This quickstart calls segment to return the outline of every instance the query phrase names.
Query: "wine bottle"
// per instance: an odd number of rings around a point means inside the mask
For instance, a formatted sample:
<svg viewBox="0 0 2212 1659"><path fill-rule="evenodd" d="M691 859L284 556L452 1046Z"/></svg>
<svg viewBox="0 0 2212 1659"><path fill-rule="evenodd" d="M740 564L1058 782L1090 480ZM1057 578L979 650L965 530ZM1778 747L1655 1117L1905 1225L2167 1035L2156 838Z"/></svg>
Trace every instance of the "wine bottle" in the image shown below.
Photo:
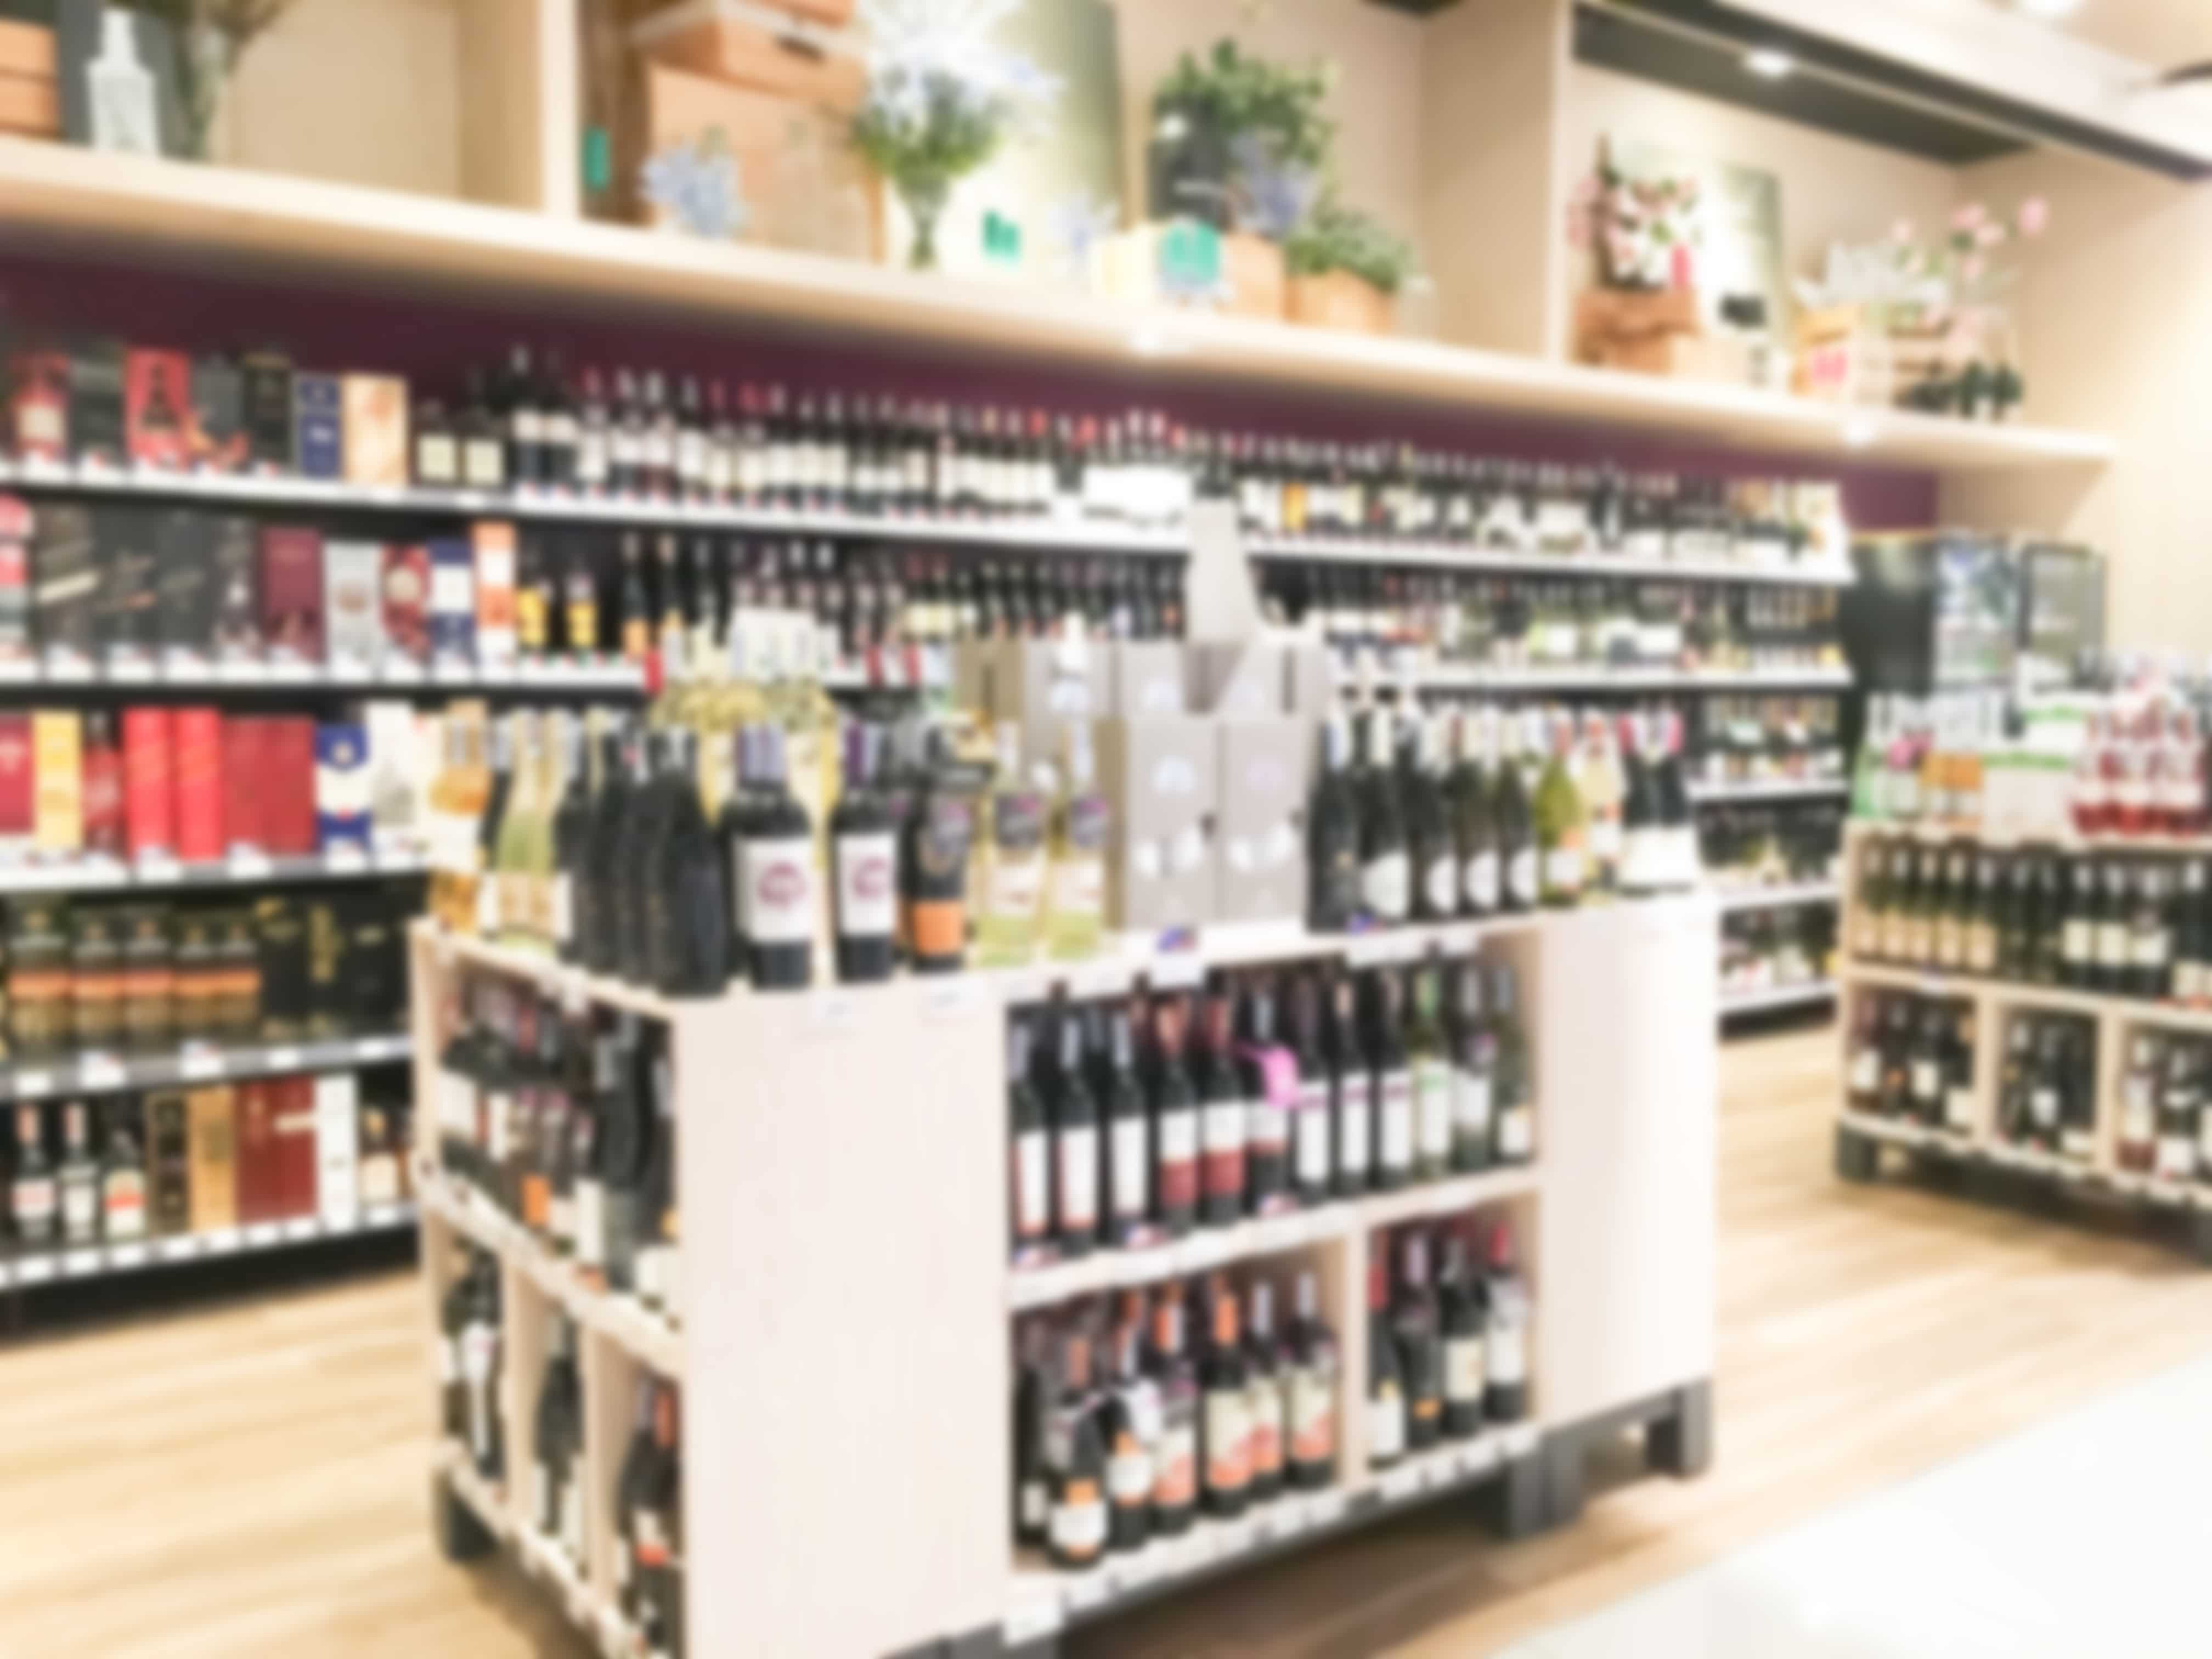
<svg viewBox="0 0 2212 1659"><path fill-rule="evenodd" d="M1249 1429L1249 1495L1253 1503L1267 1502L1279 1495L1285 1483L1285 1356L1279 1345L1273 1322L1273 1285L1262 1278L1253 1282L1249 1290L1243 1361L1247 1380L1247 1416Z"/></svg>
<svg viewBox="0 0 2212 1659"><path fill-rule="evenodd" d="M1462 714L1457 726L1458 754L1451 794L1462 907L1467 914L1481 919L1497 914L1502 903L1502 843L1489 769L1495 728L1491 710Z"/></svg>
<svg viewBox="0 0 2212 1659"><path fill-rule="evenodd" d="M1055 1565L1079 1570L1097 1562L1106 1548L1109 1534L1105 1443L1101 1430L1100 1403L1092 1392L1087 1338L1072 1334L1062 1346L1062 1390L1054 1407L1048 1455L1052 1492L1047 1549Z"/></svg>
<svg viewBox="0 0 2212 1659"><path fill-rule="evenodd" d="M512 792L514 757L511 721L501 720L488 722L490 743L489 784L476 838L474 933L488 941L498 939L502 927L497 853Z"/></svg>
<svg viewBox="0 0 2212 1659"><path fill-rule="evenodd" d="M1361 912L1363 890L1359 812L1357 796L1345 773L1349 756L1349 733L1342 716L1332 714L1322 721L1320 767L1309 805L1307 823L1310 884L1309 926L1318 933L1347 931Z"/></svg>
<svg viewBox="0 0 2212 1659"><path fill-rule="evenodd" d="M1447 921L1459 913L1461 883L1458 844L1442 786L1443 723L1442 717L1415 718L1411 723L1411 739L1401 779L1413 888L1413 914L1424 921Z"/></svg>
<svg viewBox="0 0 2212 1659"><path fill-rule="evenodd" d="M1295 1056L1278 1044L1273 992L1264 982L1256 982L1247 988L1238 1069L1249 1113L1246 1136L1247 1205L1253 1214L1272 1214L1291 1207L1291 1167L1294 1120L1298 1106L1298 1087Z"/></svg>
<svg viewBox="0 0 2212 1659"><path fill-rule="evenodd" d="M1492 1095L1495 1127L1494 1161L1502 1164L1526 1164L1535 1157L1533 1095L1528 1044L1519 1018L1517 978L1510 963L1499 963L1492 969L1488 1024L1492 1060Z"/></svg>
<svg viewBox="0 0 2212 1659"><path fill-rule="evenodd" d="M1485 1406L1486 1416L1493 1422L1515 1422L1527 1416L1528 1406L1527 1330L1529 1306L1526 1289L1514 1265L1513 1237L1510 1227L1500 1222L1491 1233L1486 1291L1487 1310L1484 1335L1486 1374Z"/></svg>
<svg viewBox="0 0 2212 1659"><path fill-rule="evenodd" d="M146 1160L139 1131L141 1104L135 1097L107 1103L102 1114L106 1121L100 1184L101 1237L110 1244L143 1240L147 1236Z"/></svg>
<svg viewBox="0 0 2212 1659"><path fill-rule="evenodd" d="M573 1565L580 1569L585 1558L584 1504L581 1481L582 1406L574 1324L558 1310L552 1313L553 1342L540 1382L533 1426L533 1474L536 1486L531 1516L536 1529L556 1543Z"/></svg>
<svg viewBox="0 0 2212 1659"><path fill-rule="evenodd" d="M1184 1350L1182 1304L1171 1295L1163 1295L1154 1307L1152 1349L1148 1358L1149 1376L1157 1391L1159 1408L1159 1431L1154 1458L1154 1481L1151 1526L1156 1534L1175 1537L1188 1529L1195 1514L1198 1498L1200 1395L1196 1372Z"/></svg>
<svg viewBox="0 0 2212 1659"><path fill-rule="evenodd" d="M1007 1062L1012 1246L1016 1261L1041 1256L1050 1235L1052 1220L1050 1132L1042 1097L1031 1079L1033 1033L1025 1019L1017 1015L1009 1019Z"/></svg>
<svg viewBox="0 0 2212 1659"><path fill-rule="evenodd" d="M560 962L580 964L585 957L581 940L602 925L592 899L588 860L593 803L588 763L589 738L582 719L563 720L561 731L564 784L551 823L553 872L550 886L548 910L552 946Z"/></svg>
<svg viewBox="0 0 2212 1659"><path fill-rule="evenodd" d="M496 1266L487 1258L488 1270L476 1276L460 1334L461 1377L465 1395L465 1446L475 1471L487 1481L501 1481L504 1473L504 1421L500 1405L500 1376L502 1360L501 1279Z"/></svg>
<svg viewBox="0 0 2212 1659"><path fill-rule="evenodd" d="M1082 1024L1073 1011L1066 1011L1059 1020L1057 1064L1052 1073L1051 1113L1054 1174L1054 1236L1062 1256L1071 1258L1087 1254L1099 1240L1100 1111L1085 1074Z"/></svg>
<svg viewBox="0 0 2212 1659"><path fill-rule="evenodd" d="M1291 1184L1298 1203L1310 1206L1327 1201L1332 1189L1334 1131L1330 1067L1322 1044L1322 988L1313 975L1301 972L1292 981L1291 1036L1297 1074L1297 1093L1291 1133Z"/></svg>
<svg viewBox="0 0 2212 1659"><path fill-rule="evenodd" d="M1238 1310L1233 1295L1217 1291L1212 1303L1212 1339L1201 1360L1200 1379L1201 1395L1202 1507L1207 1514L1231 1518L1243 1513L1249 1501L1251 1469L1251 1422L1244 1356L1238 1335Z"/></svg>
<svg viewBox="0 0 2212 1659"><path fill-rule="evenodd" d="M1451 1168L1455 1115L1455 1084L1439 1018L1439 992L1434 967L1425 963L1410 970L1413 993L1407 1017L1406 1042L1413 1103L1415 1173L1424 1180L1441 1179Z"/></svg>
<svg viewBox="0 0 2212 1659"><path fill-rule="evenodd" d="M740 877L746 893L745 921L751 982L757 990L803 989L811 983L817 909L811 820L786 786L785 735L781 726L769 726L764 732L757 805L749 818L739 849Z"/></svg>
<svg viewBox="0 0 2212 1659"><path fill-rule="evenodd" d="M1152 1157L1148 1113L1143 1087L1136 1074L1130 1015L1125 1008L1092 1012L1092 1086L1103 1126L1106 1212L1102 1224L1109 1244L1126 1248L1143 1243L1151 1230Z"/></svg>
<svg viewBox="0 0 2212 1659"><path fill-rule="evenodd" d="M1438 1302L1443 1376L1443 1434L1449 1439L1469 1438L1481 1431L1486 1417L1486 1373L1484 1341L1486 1310L1486 1287L1468 1271L1464 1236L1455 1231L1446 1235L1444 1268Z"/></svg>
<svg viewBox="0 0 2212 1659"><path fill-rule="evenodd" d="M901 933L910 967L917 973L958 972L965 963L966 875L974 824L969 801L949 775L950 757L942 732L932 731L921 793L902 832L900 865Z"/></svg>
<svg viewBox="0 0 2212 1659"><path fill-rule="evenodd" d="M1571 727L1566 716L1552 719L1547 755L1532 804L1540 863L1540 900L1547 907L1569 908L1581 902L1587 875L1587 830L1583 801L1567 769L1566 762Z"/></svg>
<svg viewBox="0 0 2212 1659"><path fill-rule="evenodd" d="M1371 1251L1369 1267L1368 1305L1368 1373L1365 1401L1366 1447L1370 1468L1380 1469L1393 1466L1404 1455L1407 1443L1407 1407L1399 1347L1394 1335L1387 1304L1387 1250Z"/></svg>
<svg viewBox="0 0 2212 1659"><path fill-rule="evenodd" d="M1142 1346L1145 1335L1145 1301L1141 1291L1125 1291L1113 1334L1112 1381L1103 1404L1102 1427L1107 1451L1108 1547L1118 1553L1140 1548L1150 1537L1160 1408L1158 1386L1141 1369Z"/></svg>
<svg viewBox="0 0 2212 1659"><path fill-rule="evenodd" d="M648 1659L682 1659L684 1608L682 1559L682 1514L678 1392L672 1386L658 1387L653 1405L652 1462L644 1482L635 1519L635 1558L639 1586L637 1626Z"/></svg>
<svg viewBox="0 0 2212 1659"><path fill-rule="evenodd" d="M447 1285L439 1304L439 1362L441 1425L444 1436L456 1445L468 1446L471 1434L469 1398L465 1364L464 1335L478 1293L477 1279L488 1269L496 1271L496 1262L472 1243L461 1241L465 1264Z"/></svg>
<svg viewBox="0 0 2212 1659"><path fill-rule="evenodd" d="M99 1240L100 1212L99 1166L92 1153L87 1103L73 1100L62 1107L63 1145L56 1176L60 1206L61 1242L70 1248L94 1244Z"/></svg>
<svg viewBox="0 0 2212 1659"><path fill-rule="evenodd" d="M595 974L611 975L621 971L623 931L625 926L623 868L620 861L623 833L631 810L634 780L638 769L635 736L624 723L603 736L599 786L592 800L586 836L584 883L579 890L578 949L582 965Z"/></svg>
<svg viewBox="0 0 2212 1659"><path fill-rule="evenodd" d="M1096 769L1089 726L1075 720L1066 726L1065 781L1052 807L1042 935L1048 957L1059 961L1084 959L1097 953L1103 934L1105 853L1110 825L1110 804L1096 786Z"/></svg>
<svg viewBox="0 0 2212 1659"><path fill-rule="evenodd" d="M1536 908L1541 896L1540 865L1531 807L1521 762L1520 722L1510 720L1505 725L1493 796L1493 814L1498 828L1502 880L1500 908L1508 913L1525 913Z"/></svg>
<svg viewBox="0 0 2212 1659"><path fill-rule="evenodd" d="M719 996L726 981L728 908L723 888L723 864L716 835L706 821L697 787L693 734L688 727L675 727L667 733L666 806L656 823L657 836L646 849L648 948L653 982L661 994L672 998Z"/></svg>
<svg viewBox="0 0 2212 1659"><path fill-rule="evenodd" d="M1468 961L1456 963L1451 970L1452 1000L1449 1044L1451 1063L1450 1167L1459 1172L1474 1172L1491 1166L1495 1142L1494 1087L1495 1042L1485 1014L1483 973L1479 963Z"/></svg>
<svg viewBox="0 0 2212 1659"><path fill-rule="evenodd" d="M1347 976L1339 976L1332 982L1323 1042L1328 1059L1335 1152L1334 1192L1341 1197L1365 1193L1374 1182L1372 1083L1366 1054L1361 1039L1354 1000L1354 982Z"/></svg>
<svg viewBox="0 0 2212 1659"><path fill-rule="evenodd" d="M1384 710L1370 710L1365 720L1366 746L1358 785L1362 915L1377 926L1403 923L1409 914L1411 877L1410 854L1391 747L1392 720Z"/></svg>
<svg viewBox="0 0 2212 1659"><path fill-rule="evenodd" d="M1197 1224L1201 1187L1201 1102L1184 1063L1186 1023L1182 1007L1164 1000L1154 1009L1154 1048L1152 1083L1155 1201L1159 1225L1172 1237L1181 1237Z"/></svg>
<svg viewBox="0 0 2212 1659"><path fill-rule="evenodd" d="M643 1222L641 1192L655 1126L641 1079L637 1017L623 1012L602 1035L601 1075L607 1082L599 1099L598 1149L600 1176L599 1208L603 1228L604 1273L608 1285L626 1293L635 1289L636 1255Z"/></svg>
<svg viewBox="0 0 2212 1659"><path fill-rule="evenodd" d="M616 861L612 874L617 896L617 973L632 984L648 985L653 979L649 850L656 840L671 803L666 769L668 732L661 731L641 733L635 754L635 767L622 823L616 839Z"/></svg>
<svg viewBox="0 0 2212 1659"><path fill-rule="evenodd" d="M580 1085L571 1091L569 1164L572 1168L574 1216L571 1235L575 1263L587 1281L603 1280L605 1263L605 1209L600 1129L605 1115L602 1102L612 1085L612 1052L601 1034L586 1018L572 1036L582 1070Z"/></svg>
<svg viewBox="0 0 2212 1659"><path fill-rule="evenodd" d="M1373 1176L1375 1187L1388 1191L1406 1186L1413 1176L1415 1125L1412 1075L1404 1046L1401 983L1395 972L1379 968L1370 971L1363 982L1363 1026L1374 1131Z"/></svg>
<svg viewBox="0 0 2212 1659"><path fill-rule="evenodd" d="M639 1520L649 1499L657 1456L654 1443L655 1401L662 1386L648 1376L639 1378L632 1431L619 1467L612 1501L616 1539L614 1573L617 1611L634 1626L641 1620L642 1582L640 1569Z"/></svg>
<svg viewBox="0 0 2212 1659"><path fill-rule="evenodd" d="M1397 1346L1406 1421L1407 1450L1421 1451L1437 1444L1442 1431L1443 1384L1442 1356L1425 1232L1417 1228L1406 1232L1400 1243L1398 1285L1391 1310L1391 1336Z"/></svg>
<svg viewBox="0 0 2212 1659"><path fill-rule="evenodd" d="M636 1293L646 1306L680 1324L681 1297L680 1249L678 1229L676 1175L678 1152L671 1063L664 1046L656 1041L649 1044L640 1060L651 1112L651 1142L638 1189L637 1238L634 1269Z"/></svg>
<svg viewBox="0 0 2212 1659"><path fill-rule="evenodd" d="M1340 1356L1334 1334L1320 1317L1317 1276L1311 1269L1300 1269L1295 1281L1293 1317L1289 1329L1285 1412L1287 1437L1286 1474L1288 1483L1297 1490L1316 1490L1332 1484L1335 1477L1337 1389Z"/></svg>
<svg viewBox="0 0 2212 1659"><path fill-rule="evenodd" d="M1218 989L1205 1002L1205 1039L1194 1078L1200 1106L1201 1175L1200 1221L1209 1226L1229 1225L1241 1218L1246 1205L1248 1146L1247 1134L1252 1115L1236 1058L1231 1032L1230 997Z"/></svg>

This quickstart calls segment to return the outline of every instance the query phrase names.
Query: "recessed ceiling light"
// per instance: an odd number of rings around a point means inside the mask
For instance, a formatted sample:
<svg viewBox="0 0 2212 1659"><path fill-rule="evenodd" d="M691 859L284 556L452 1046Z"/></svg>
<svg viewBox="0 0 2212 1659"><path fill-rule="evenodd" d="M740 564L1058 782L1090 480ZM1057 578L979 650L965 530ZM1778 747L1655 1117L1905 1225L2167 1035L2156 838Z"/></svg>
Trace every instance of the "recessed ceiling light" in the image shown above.
<svg viewBox="0 0 2212 1659"><path fill-rule="evenodd" d="M1793 73L1796 66L1794 58L1785 52L1772 47L1755 47L1746 52L1742 59L1745 69L1752 74L1764 79L1778 80L1786 78Z"/></svg>

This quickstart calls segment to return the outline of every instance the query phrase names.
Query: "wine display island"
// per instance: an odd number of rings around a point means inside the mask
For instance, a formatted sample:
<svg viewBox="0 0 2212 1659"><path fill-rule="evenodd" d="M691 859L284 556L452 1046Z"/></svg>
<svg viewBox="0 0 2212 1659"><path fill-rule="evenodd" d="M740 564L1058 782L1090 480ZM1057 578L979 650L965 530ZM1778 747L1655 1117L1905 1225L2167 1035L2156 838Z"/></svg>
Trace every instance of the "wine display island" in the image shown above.
<svg viewBox="0 0 2212 1659"><path fill-rule="evenodd" d="M1711 1455L1716 1077L1712 901L1698 895L1343 936L1252 924L1205 929L1175 950L1127 940L1086 961L678 1001L418 922L411 939L415 1053L424 1275L443 1391L434 1492L445 1547L465 1557L504 1540L611 1653L1051 1653L1066 1628L1420 1501L1479 1492L1509 1535L1573 1518L1587 1438L1643 1423L1654 1467L1694 1474ZM1486 1169L1417 1154L1403 1182L1339 1179L1313 1199L1200 1211L1188 1231L1101 1237L1091 1251L1009 1249L1010 1179L1023 1181L1022 1088L1010 1089L1009 1032L1100 1009L1109 1027L1220 983L1413 982L1434 971L1490 985L1492 1024L1524 1045L1529 1111ZM1108 1504L1033 1394L1030 1359L1040 1340L1084 1346L1092 1298L1146 1311L1144 1377L1093 1345L1118 1401L1147 1401L1111 1448L1115 1548L1084 1534ZM542 1082L468 1057L467 1018L486 1002L588 1060L603 1100L635 1089L589 1166L532 1152L545 1139ZM1440 1341L1407 1346L1403 1286L1422 1289L1432 1240L1446 1262ZM1040 1413L1054 1475L1040 1481L1008 1407ZM1198 1465L1182 1521L1170 1498L1178 1423ZM1173 1101L1155 1091L1134 1121L1167 1146ZM1336 1099L1365 1098L1369 1073L1328 1065ZM1260 1431L1279 1397L1291 1403L1274 1465ZM1127 1462L1141 1431L1150 1473L1128 1505ZM1212 1328L1181 1335L1187 1298ZM599 1179L637 1154L635 1181Z"/></svg>

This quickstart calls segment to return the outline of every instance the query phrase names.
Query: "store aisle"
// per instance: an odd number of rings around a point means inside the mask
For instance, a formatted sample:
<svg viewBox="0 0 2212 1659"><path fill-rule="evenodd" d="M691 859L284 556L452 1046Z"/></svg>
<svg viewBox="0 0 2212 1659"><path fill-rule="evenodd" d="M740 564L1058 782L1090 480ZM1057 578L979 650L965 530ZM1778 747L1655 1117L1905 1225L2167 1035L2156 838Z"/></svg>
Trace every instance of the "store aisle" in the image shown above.
<svg viewBox="0 0 2212 1659"><path fill-rule="evenodd" d="M2202 1577L2212 1533L2201 1496L2212 1482L2212 1357L2120 1390L1924 1475L1829 1513L1591 1616L1513 1646L1501 1659L2039 1659L2107 1653L2142 1659L2179 1659L2205 1652Z"/></svg>

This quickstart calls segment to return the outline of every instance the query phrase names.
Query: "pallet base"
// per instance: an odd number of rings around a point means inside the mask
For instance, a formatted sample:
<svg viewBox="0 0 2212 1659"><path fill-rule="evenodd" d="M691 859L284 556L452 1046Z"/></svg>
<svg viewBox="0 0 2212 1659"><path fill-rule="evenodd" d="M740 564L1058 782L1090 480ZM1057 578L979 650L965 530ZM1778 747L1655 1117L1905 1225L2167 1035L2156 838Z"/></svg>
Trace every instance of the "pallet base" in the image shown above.
<svg viewBox="0 0 2212 1659"><path fill-rule="evenodd" d="M1547 1528L1569 1524L1579 1518L1584 1504L1588 1451L1595 1443L1633 1428L1642 1429L1647 1467L1685 1480L1702 1474L1710 1466L1712 1452L1712 1400L1710 1379L1701 1380L1616 1407L1576 1424L1554 1429L1547 1436L1540 1454L1543 1471L1542 1523Z"/></svg>

